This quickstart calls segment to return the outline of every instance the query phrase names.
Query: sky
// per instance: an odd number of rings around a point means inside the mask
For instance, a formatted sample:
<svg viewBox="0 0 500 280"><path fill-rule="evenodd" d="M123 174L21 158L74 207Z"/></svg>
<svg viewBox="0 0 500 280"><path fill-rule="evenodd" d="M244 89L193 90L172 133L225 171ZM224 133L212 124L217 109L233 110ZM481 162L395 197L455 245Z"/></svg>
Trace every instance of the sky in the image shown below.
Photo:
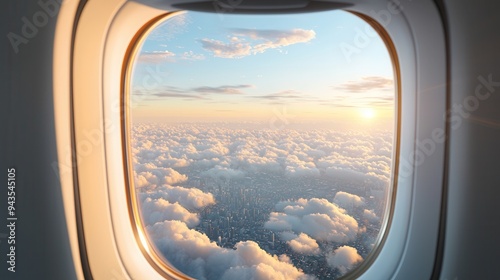
<svg viewBox="0 0 500 280"><path fill-rule="evenodd" d="M131 85L131 104L133 121L178 122L260 122L273 126L313 124L385 126L393 126L394 100L393 69L389 54L382 40L368 24L356 16L344 11L329 11L316 13L287 15L240 15L188 12L172 16L147 34L143 43L136 52Z"/></svg>

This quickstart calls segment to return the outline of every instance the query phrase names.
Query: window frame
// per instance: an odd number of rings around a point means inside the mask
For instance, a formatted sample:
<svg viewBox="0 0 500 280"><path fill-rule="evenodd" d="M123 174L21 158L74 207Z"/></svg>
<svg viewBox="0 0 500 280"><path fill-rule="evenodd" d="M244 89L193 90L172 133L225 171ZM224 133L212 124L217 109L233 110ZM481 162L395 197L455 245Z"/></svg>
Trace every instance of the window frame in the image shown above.
<svg viewBox="0 0 500 280"><path fill-rule="evenodd" d="M84 247L90 271L94 278L146 279L164 279L166 275L151 266L140 244L144 242L144 236L135 234L130 219L123 219L124 211L129 212L130 197L127 193L128 167L124 166L128 156L124 153L123 109L126 61L132 46L122 42L135 42L139 35L159 17L163 16L168 5L159 8L141 4L136 1L114 0L104 1L88 0L75 27L73 55L55 58L55 84L64 82L64 86L55 87L55 99L71 92L70 110L58 101L54 103L57 118L56 125L72 127L73 137L58 137L58 150L60 161L64 160L69 146L75 151L72 166L77 172L65 173L61 178L62 188L75 188L76 195L72 198L64 197L67 216L76 212L78 207L82 214L80 221L84 239L80 241L80 253ZM399 141L394 147L399 146L399 161L393 170L397 183L390 226L382 245L378 248L377 257L344 276L345 279L383 279L402 278L422 279L431 277L437 250L444 168L444 143L435 143L435 151L420 164L416 164L415 153L419 148L417 139L431 139L436 128L445 131L446 93L446 70L444 33L439 12L432 1L404 2L405 7L385 25L370 16L382 11L387 11L391 3L384 0L367 2L355 0L347 10L378 23L392 40L399 60L400 80L399 109ZM60 14L77 16L73 9L64 9L64 4ZM410 164L411 174L403 176L404 171L403 161ZM63 22L59 22L56 37L61 33ZM72 73L70 77L62 72L69 69ZM56 47L65 43L56 41ZM426 14L425 19L419 15Z"/></svg>
<svg viewBox="0 0 500 280"><path fill-rule="evenodd" d="M131 106L124 106L130 102L131 90L130 86L133 75L133 67L137 58L140 53L140 48L150 33L157 27L171 18L183 13L184 12L172 12L156 18L151 21L141 29L141 33L136 35L136 40L132 43L127 56L124 70L122 108L125 108L124 115L122 121L123 140L122 140L126 164L126 169L128 173L126 180L129 202L129 208L132 218L132 224L137 239L141 241L144 255L154 267L162 273L179 277L181 279L187 279L183 273L179 271L157 252L151 242L147 240L147 235L144 224L141 218L140 207L139 203L136 199L137 196L133 176L134 172L131 133L132 124L129 110ZM380 251L386 239L391 223L397 189L398 172L395 167L399 165L400 125L400 95L401 91L400 84L400 70L398 57L393 42L382 26L372 18L354 11L344 10L344 11L360 18L372 27L377 33L385 44L390 57L393 69L394 87L394 114L393 137L391 169L391 181L386 199L380 232L376 239L374 247L359 266L358 266L342 276L347 278L351 277L358 278L373 263Z"/></svg>

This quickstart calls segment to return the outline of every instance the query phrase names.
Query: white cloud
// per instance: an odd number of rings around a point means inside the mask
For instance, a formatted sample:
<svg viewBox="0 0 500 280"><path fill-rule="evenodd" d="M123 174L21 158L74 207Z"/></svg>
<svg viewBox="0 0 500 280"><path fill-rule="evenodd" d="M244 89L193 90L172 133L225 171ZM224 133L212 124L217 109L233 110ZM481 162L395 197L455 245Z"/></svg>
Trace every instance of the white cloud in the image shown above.
<svg viewBox="0 0 500 280"><path fill-rule="evenodd" d="M175 170L171 168L165 168L164 171L164 182L167 184L172 185L184 182L188 180L188 177L185 175L181 174Z"/></svg>
<svg viewBox="0 0 500 280"><path fill-rule="evenodd" d="M167 167L167 166L175 168L178 167L185 167L190 165L191 161L187 159L183 158L174 158L170 155L162 156L164 155L157 157L157 160L161 166Z"/></svg>
<svg viewBox="0 0 500 280"><path fill-rule="evenodd" d="M192 277L199 279L279 279L312 279L299 270L290 263L282 260L277 256L269 254L260 248L258 244L252 241L240 242L236 244L235 249L228 249L219 247L215 242L211 242L209 238L204 234L188 228L185 223L178 221L165 221L149 226L147 229L151 238L155 243L158 248L171 263L177 268Z"/></svg>
<svg viewBox="0 0 500 280"><path fill-rule="evenodd" d="M220 178L229 179L235 179L242 178L245 174L246 173L242 171L220 166L221 165L218 165L208 170L201 173L202 175L211 177L212 178L216 179Z"/></svg>
<svg viewBox="0 0 500 280"><path fill-rule="evenodd" d="M176 186L177 187L166 185L161 187L157 188L152 192L142 193L143 197L150 197L154 199L158 199L161 198L171 203L178 203L183 207L190 210L194 210L198 209L215 204L215 200L212 194L204 192L196 188L188 188Z"/></svg>
<svg viewBox="0 0 500 280"><path fill-rule="evenodd" d="M334 251L329 253L326 258L328 265L339 270L341 274L344 274L353 268L364 259L360 256L355 248L348 246L341 246Z"/></svg>
<svg viewBox="0 0 500 280"><path fill-rule="evenodd" d="M200 93L213 93L224 94L235 95L244 93L240 89L251 88L254 86L250 85L222 85L224 86L213 87L209 86L205 86L194 88L193 87L192 91Z"/></svg>
<svg viewBox="0 0 500 280"><path fill-rule="evenodd" d="M256 53L262 53L268 49L277 48L294 44L300 43L304 43L310 41L315 38L316 33L312 30L297 29L289 30L262 30L240 29L233 29L233 34L237 36L249 37L250 38L257 41L261 40L265 42L263 42L254 46L252 50Z"/></svg>
<svg viewBox="0 0 500 280"><path fill-rule="evenodd" d="M138 61L144 63L155 63L172 62L174 61L175 53L168 51L155 51L153 52L146 52L140 53L138 57Z"/></svg>
<svg viewBox="0 0 500 280"><path fill-rule="evenodd" d="M393 79L377 76L367 76L360 79L361 80L353 81L349 81L345 83L335 87L336 88L347 92L354 93L364 92L372 90L387 90L395 88L393 84Z"/></svg>
<svg viewBox="0 0 500 280"><path fill-rule="evenodd" d="M365 201L364 198L360 197L360 196L341 191L340 191L338 192L337 192L333 200L334 203L345 209L349 209L350 210L355 207L360 207L365 205Z"/></svg>
<svg viewBox="0 0 500 280"><path fill-rule="evenodd" d="M301 233L297 235L291 232L282 232L280 235L280 239L286 241L293 251L299 253L307 255L316 255L321 252L318 244L315 239L311 238L307 234Z"/></svg>
<svg viewBox="0 0 500 280"><path fill-rule="evenodd" d="M301 199L294 201L279 202L275 207L278 212L271 212L269 219L265 224L265 227L271 230L278 231L292 231L296 233L304 233L319 241L328 241L341 243L345 243L355 240L358 232L358 223L354 218L347 214L345 210L332 203L325 199L314 198L310 199Z"/></svg>
<svg viewBox="0 0 500 280"><path fill-rule="evenodd" d="M363 214L363 219L373 224L378 223L380 219L379 218L376 214L372 208L372 210L364 209Z"/></svg>
<svg viewBox="0 0 500 280"><path fill-rule="evenodd" d="M168 168L158 167L151 163L146 164L135 164L135 183L136 187L141 188L153 189L157 187L162 184L174 185L177 184L182 183L188 180L188 176L181 174L172 168Z"/></svg>
<svg viewBox="0 0 500 280"><path fill-rule="evenodd" d="M181 13L169 18L168 20L164 22L159 26L153 29L151 33L148 36L148 40L159 41L157 42L163 42L162 46L168 45L168 41L176 37L181 34L187 30L187 26L191 21L188 13Z"/></svg>
<svg viewBox="0 0 500 280"><path fill-rule="evenodd" d="M320 176L320 172L318 168L316 166L314 162L304 161L300 159L299 159L297 155L289 155L286 160L286 167L285 171L287 175L294 177L318 177Z"/></svg>
<svg viewBox="0 0 500 280"><path fill-rule="evenodd" d="M258 53L262 53L269 49L273 49L300 43L304 43L314 39L316 34L313 30L296 29L290 30L261 30L239 29L233 29L232 34L229 38L227 43L219 40L205 38L200 40L199 41L204 49L213 53L213 56L225 58L239 58Z"/></svg>
<svg viewBox="0 0 500 280"><path fill-rule="evenodd" d="M150 172L142 172L137 175L136 176L135 181L135 185L137 188L156 187L156 186L159 182L158 178L153 174Z"/></svg>
<svg viewBox="0 0 500 280"><path fill-rule="evenodd" d="M180 55L180 59L193 61L200 60L204 60L205 58L206 57L202 54L197 54L192 51L189 51L185 52Z"/></svg>
<svg viewBox="0 0 500 280"><path fill-rule="evenodd" d="M216 168L205 174L214 176L218 173L232 177L233 175L246 176L250 172L271 172L277 174L285 174L292 177L319 177L326 175L337 181L346 181L361 185L371 185L380 189L388 186L392 175L390 154L392 141L386 134L375 134L323 131L306 132L269 130L256 131L248 130L233 130L222 127L216 128L196 125L172 126L168 127L151 125L136 126L137 143L134 147L134 157L138 162L135 169L139 173L145 171L154 173L155 169L193 166L204 171ZM157 167L146 166L152 163ZM161 180L163 176L157 176Z"/></svg>
<svg viewBox="0 0 500 280"><path fill-rule="evenodd" d="M224 58L240 58L251 54L252 48L248 43L235 42L225 43L221 41L212 39L201 39L199 42L201 43L203 48L213 53L214 56Z"/></svg>
<svg viewBox="0 0 500 280"><path fill-rule="evenodd" d="M201 222L198 213L205 207L217 204L213 195L207 191L215 180L239 180L248 184L253 181L244 177L268 176L274 180L296 180L311 185L315 182L329 183L335 181L330 188L340 188L335 197L321 198L304 198L278 202L264 227L276 231L279 238L284 241L294 254L326 256L329 265L343 273L362 259L360 255L342 247L333 252L326 253L325 248L354 241L364 233L369 222L375 226L381 210L369 200L345 191L344 181L358 187L366 187L372 194L383 193L391 178L391 150L392 139L389 133L344 132L323 130L309 131L257 129L233 129L223 125L189 124L176 125L158 124L134 124L133 129L134 140L132 150L135 169L135 184L141 206L143 218L152 241L175 267L198 279L301 279L309 277L294 266L288 256L272 256L252 241L241 241L234 249L222 248L193 228ZM223 87L198 89L202 95L203 91L228 90ZM246 42L240 38L231 43ZM361 226L352 215L362 222Z"/></svg>
<svg viewBox="0 0 500 280"><path fill-rule="evenodd" d="M152 199L148 197L141 204L142 213L143 219L146 225L152 225L158 222L162 222L168 220L175 220L180 221L184 223L189 227L193 227L199 224L199 219L198 215L190 212L185 208L178 203L171 203L167 201L162 198L156 199Z"/></svg>

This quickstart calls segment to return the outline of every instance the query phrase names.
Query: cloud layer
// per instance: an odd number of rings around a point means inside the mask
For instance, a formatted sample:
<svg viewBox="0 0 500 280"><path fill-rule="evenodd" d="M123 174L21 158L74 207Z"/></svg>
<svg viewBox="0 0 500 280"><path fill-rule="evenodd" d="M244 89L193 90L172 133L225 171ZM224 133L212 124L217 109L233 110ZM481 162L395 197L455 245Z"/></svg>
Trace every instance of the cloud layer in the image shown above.
<svg viewBox="0 0 500 280"><path fill-rule="evenodd" d="M316 240L308 236L307 234L301 233L297 235L291 232L282 232L279 237L286 242L290 246L292 250L301 254L312 255L316 255L320 253L319 245Z"/></svg>
<svg viewBox="0 0 500 280"><path fill-rule="evenodd" d="M363 261L363 258L360 256L355 248L348 246L341 246L326 256L328 265L339 270L341 274L344 274L353 268L358 264Z"/></svg>
<svg viewBox="0 0 500 280"><path fill-rule="evenodd" d="M334 88L353 93L358 93L365 92L373 90L388 90L393 89L394 85L393 84L393 80L388 78L376 76L367 76L360 79L361 80L353 81L349 81Z"/></svg>
<svg viewBox="0 0 500 280"><path fill-rule="evenodd" d="M266 228L276 231L292 231L296 233L304 233L320 241L328 241L340 243L346 243L352 241L356 238L358 231L358 222L343 209L325 199L314 198L312 199L301 199L294 201L281 202L276 205L277 212L272 212L268 221L265 225Z"/></svg>
<svg viewBox="0 0 500 280"><path fill-rule="evenodd" d="M333 200L336 204L343 208L347 209L351 209L355 207L359 207L364 206L365 202L364 203L364 198L361 197L356 195L341 191L337 192Z"/></svg>
<svg viewBox="0 0 500 280"><path fill-rule="evenodd" d="M224 126L185 124L180 125L136 124L133 128L134 142L132 150L135 169L135 185L140 203L142 218L151 241L173 266L192 277L199 279L315 279L299 268L292 254L320 259L331 269L342 274L351 269L363 259L355 247L349 247L359 240L359 236L380 224L381 208L359 195L344 191L336 191L329 197L302 197L274 202L274 210L269 211L263 230L273 231L292 255L277 255L252 240L241 240L232 248L223 247L195 228L203 222L201 213L208 207L213 209L218 206L215 195L206 190L202 182L224 182L229 186L239 184L249 178L271 176L275 183L285 179L309 182L347 182L370 187L371 194L383 193L390 180L391 136L386 132L375 133L345 132L322 130L303 131L259 129L235 129Z"/></svg>
<svg viewBox="0 0 500 280"><path fill-rule="evenodd" d="M258 244L252 241L239 242L234 249L228 249L219 247L216 243L211 241L206 235L194 230L188 228L185 223L178 221L163 221L155 224L147 228L150 236L154 241L159 250L163 253L174 266L180 270L186 272L192 277L199 279L219 279L223 280L244 279L314 279L308 276L288 262L286 257L281 258L277 256L269 254L260 248Z"/></svg>

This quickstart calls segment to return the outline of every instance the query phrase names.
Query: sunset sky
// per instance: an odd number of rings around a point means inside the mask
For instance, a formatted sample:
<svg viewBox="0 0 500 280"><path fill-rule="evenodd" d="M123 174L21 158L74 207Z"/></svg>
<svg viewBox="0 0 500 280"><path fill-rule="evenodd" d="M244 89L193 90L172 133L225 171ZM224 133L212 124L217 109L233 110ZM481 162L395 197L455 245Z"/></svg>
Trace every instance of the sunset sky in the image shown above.
<svg viewBox="0 0 500 280"><path fill-rule="evenodd" d="M343 10L317 13L289 15L241 15L200 13L190 12L171 17L151 32L137 53L132 80L132 115L135 121L186 122L212 121L223 122L253 121L269 123L277 120L290 124L316 123L386 125L393 125L394 100L393 69L387 49L377 34L362 19ZM356 51L349 56L342 49L349 45Z"/></svg>

